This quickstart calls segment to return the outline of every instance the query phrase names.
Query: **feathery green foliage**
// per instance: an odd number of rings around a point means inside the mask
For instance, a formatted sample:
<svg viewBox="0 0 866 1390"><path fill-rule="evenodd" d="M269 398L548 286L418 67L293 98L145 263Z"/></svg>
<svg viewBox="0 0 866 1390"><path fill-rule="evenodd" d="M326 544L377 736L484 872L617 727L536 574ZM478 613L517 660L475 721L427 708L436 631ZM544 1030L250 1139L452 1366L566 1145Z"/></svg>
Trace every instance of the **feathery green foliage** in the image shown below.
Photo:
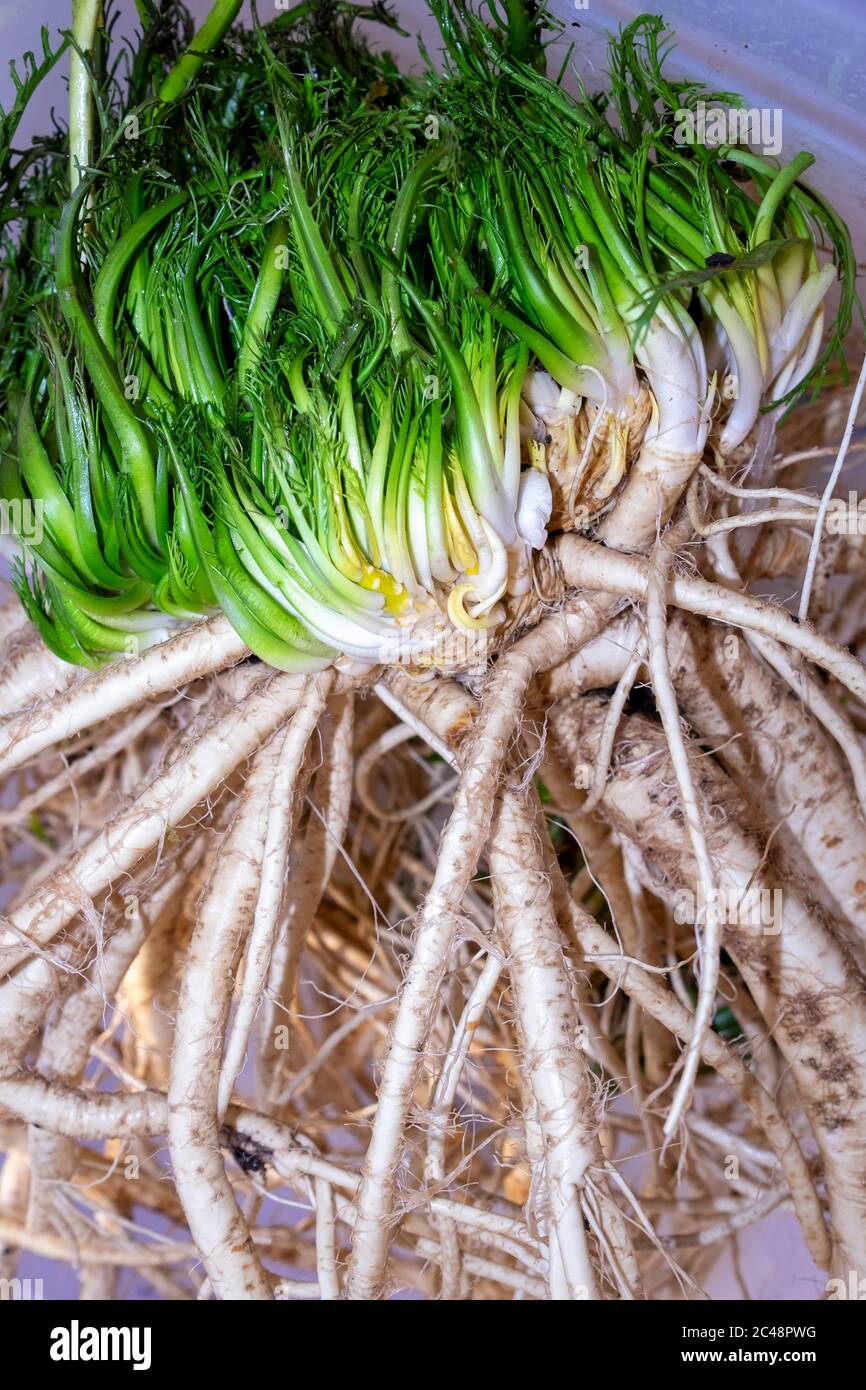
<svg viewBox="0 0 866 1390"><path fill-rule="evenodd" d="M15 580L28 613L51 648L66 660L89 666L160 640L177 625L220 608L257 655L283 670L312 670L342 656L371 663L431 652L448 625L469 634L501 625L509 597L526 591L530 549L542 543L551 503L539 389L567 416L584 409L607 424L606 496L627 470L630 420L641 391L654 393L652 434L686 457L701 457L717 386L725 376L739 387L721 413L718 446L728 452L746 437L759 411L819 383L851 320L855 268L847 228L802 180L810 155L779 167L745 147L683 145L676 135L684 106L737 99L667 77L669 38L660 19L642 15L612 40L608 93L572 96L544 67L555 25L531 0L508 0L484 19L463 0L430 0L446 47L444 71L403 76L389 55L370 50L357 21L397 27L384 6L308 0L247 31L234 23L235 0L219 0L197 36L175 0L145 0L142 32L129 50L115 41L111 14L86 70L96 121L92 163L70 196L66 140L58 128L22 152L12 145L20 116L65 47L27 56L12 110L0 119L0 491L10 514L36 505L41 525L26 536ZM841 305L824 343L821 301L838 273Z"/></svg>

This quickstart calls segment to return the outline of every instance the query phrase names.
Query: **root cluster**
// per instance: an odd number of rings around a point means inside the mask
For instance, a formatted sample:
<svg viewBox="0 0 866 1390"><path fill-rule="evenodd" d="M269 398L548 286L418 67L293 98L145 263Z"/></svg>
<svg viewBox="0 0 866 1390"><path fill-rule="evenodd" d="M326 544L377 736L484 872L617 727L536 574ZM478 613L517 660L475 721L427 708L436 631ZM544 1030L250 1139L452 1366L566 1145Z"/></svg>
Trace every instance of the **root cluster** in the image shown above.
<svg viewBox="0 0 866 1390"><path fill-rule="evenodd" d="M92 676L73 677L26 633L11 603L1 610L0 841L9 893L0 938L0 1276L11 1279L25 1251L74 1266L83 1299L123 1296L141 1279L161 1298L699 1299L720 1262L755 1297L739 1253L745 1229L787 1211L823 1281L866 1274L866 886L862 538L811 541L817 500L806 484L844 425L845 393L822 415L799 411L780 432L770 479L702 468L667 526L648 527L643 554L618 544L616 507L596 534L554 537L536 569L533 603L480 680L464 681L397 668L274 675L218 618ZM808 622L778 604L809 571Z"/></svg>

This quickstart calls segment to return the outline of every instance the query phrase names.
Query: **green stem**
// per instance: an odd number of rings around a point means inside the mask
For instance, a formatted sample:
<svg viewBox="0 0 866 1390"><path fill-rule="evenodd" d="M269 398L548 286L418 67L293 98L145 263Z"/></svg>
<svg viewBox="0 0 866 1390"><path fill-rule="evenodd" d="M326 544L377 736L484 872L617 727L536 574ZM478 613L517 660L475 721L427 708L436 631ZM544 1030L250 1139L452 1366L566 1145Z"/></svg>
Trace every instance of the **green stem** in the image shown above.
<svg viewBox="0 0 866 1390"><path fill-rule="evenodd" d="M532 66L543 71L544 60L543 49L540 40L539 5L536 0L503 0L507 18L507 30L506 51L509 57Z"/></svg>
<svg viewBox="0 0 866 1390"><path fill-rule="evenodd" d="M253 372L261 357L266 336L282 288L285 268L283 264L289 229L286 219L278 218L273 224L267 240L258 277L243 330L243 335L238 357L237 373L241 390L246 391Z"/></svg>
<svg viewBox="0 0 866 1390"><path fill-rule="evenodd" d="M82 184L64 207L57 236L55 259L55 280L58 300L62 314L75 335L97 397L120 442L124 470L130 474L149 541L158 552L160 544L155 525L155 465L148 437L141 423L132 412L117 373L116 364L99 335L82 301L79 289L75 253L75 228L82 203L88 195L88 187Z"/></svg>
<svg viewBox="0 0 866 1390"><path fill-rule="evenodd" d="M106 257L100 269L94 288L93 298L97 331L111 354L115 352L114 311L118 290L124 274L146 240L155 228L185 202L187 195L185 190L168 197L145 211L121 237Z"/></svg>
<svg viewBox="0 0 866 1390"><path fill-rule="evenodd" d="M74 192L83 171L90 166L92 159L93 129L93 108L90 76L86 59L93 51L96 39L96 33L102 17L102 0L72 0L72 32L74 43L70 57L69 86L69 155L70 189Z"/></svg>
<svg viewBox="0 0 866 1390"><path fill-rule="evenodd" d="M750 247L754 247L771 238L773 221L784 196L805 170L815 163L815 157L806 152L801 152L786 166L779 171L764 195L756 216L750 240Z"/></svg>
<svg viewBox="0 0 866 1390"><path fill-rule="evenodd" d="M197 74L207 54L218 45L234 21L241 7L242 0L217 0L210 12L183 55L178 60L163 82L158 95L161 102L169 102L178 98Z"/></svg>

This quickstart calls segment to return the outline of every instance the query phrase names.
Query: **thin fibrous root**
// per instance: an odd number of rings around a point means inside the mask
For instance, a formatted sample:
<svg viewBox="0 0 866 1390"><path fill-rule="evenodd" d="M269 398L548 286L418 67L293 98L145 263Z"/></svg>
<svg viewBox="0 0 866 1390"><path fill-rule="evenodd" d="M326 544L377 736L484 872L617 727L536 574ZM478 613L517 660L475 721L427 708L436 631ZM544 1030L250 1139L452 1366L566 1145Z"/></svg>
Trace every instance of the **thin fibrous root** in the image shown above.
<svg viewBox="0 0 866 1390"><path fill-rule="evenodd" d="M777 639L825 669L866 705L866 669L851 653L823 636L807 623L800 623L783 609L744 593L738 593L707 581L674 573L671 577L668 599L670 603L686 611ZM565 583L578 589L590 589L641 599L645 598L650 567L648 561L613 551L572 534L560 537L557 543L557 553Z"/></svg>
<svg viewBox="0 0 866 1390"><path fill-rule="evenodd" d="M453 810L441 842L434 879L419 914L412 958L398 1005L379 1090L379 1100L364 1167L347 1290L350 1299L365 1300L379 1296L385 1275L390 1232L394 1211L396 1175L404 1143L405 1128L429 1027L432 1009L440 988L464 896L489 833L498 778L518 726L525 696L533 677L594 636L599 618L592 609L580 614L553 614L501 656L489 679L478 717L460 758L464 769L455 795Z"/></svg>
<svg viewBox="0 0 866 1390"><path fill-rule="evenodd" d="M61 772L39 785L32 793L19 799L14 807L0 812L0 828L18 826L24 823L41 807L63 793L82 778L111 761L117 754L148 729L162 715L162 706L155 705L142 709L127 723L122 724L114 733L101 740L87 753L77 759L73 765L66 764Z"/></svg>
<svg viewBox="0 0 866 1390"><path fill-rule="evenodd" d="M338 858L348 824L351 804L354 719L354 704L351 697L344 697L332 708L332 717L325 731L324 761L317 773L309 799L309 814L304 840L304 856L297 873L293 872L287 919L289 953L284 988L289 992L284 997L291 998L296 971L309 930Z"/></svg>
<svg viewBox="0 0 866 1390"><path fill-rule="evenodd" d="M864 357L850 404L844 431L834 463L824 487L815 520L806 571L802 588L798 614L800 621L805 621L808 615L810 600L816 572L821 542L825 527L826 514L845 460L852 438L859 408L866 385L866 357Z"/></svg>
<svg viewBox="0 0 866 1390"><path fill-rule="evenodd" d="M797 694L809 680L805 672L794 671L796 691L789 680L784 685L742 639L725 635L724 629L682 615L671 623L672 666L679 700L691 727L716 750L715 755L736 781L743 795L755 806L756 824L778 825L777 841L792 866L807 879L811 892L847 927L852 940L866 944L866 843L857 799L838 752ZM767 658L763 637L757 651ZM781 649L774 644L771 656L776 660Z"/></svg>
<svg viewBox="0 0 866 1390"><path fill-rule="evenodd" d="M503 970L503 963L495 953L489 953L486 958L459 1019L441 1069L432 1100L425 1169L428 1185L437 1187L445 1182L445 1150L450 1115L474 1032L478 1026ZM440 1297L447 1302L459 1298L463 1258L455 1222L442 1218L437 1223L441 1244L441 1274Z"/></svg>
<svg viewBox="0 0 866 1390"><path fill-rule="evenodd" d="M26 763L37 754L151 698L174 693L188 682L236 663L249 653L224 616L220 616L197 624L138 656L119 660L100 671L85 677L61 692L10 718L0 728L0 775Z"/></svg>
<svg viewBox="0 0 866 1390"><path fill-rule="evenodd" d="M106 1000L114 996L128 967L140 948L146 933L145 920L136 903L132 912L113 935L80 987L69 994L54 1019L45 1029L36 1064L38 1070L46 1079L75 1084L82 1078L89 1058L92 1039L102 1024ZM29 1139L31 1170L31 1185L28 1221L32 1228L49 1229L56 1185L71 1180L78 1156L73 1141L38 1127L31 1127ZM169 875L168 890L177 892L177 875ZM158 908L160 892L151 897L152 906Z"/></svg>
<svg viewBox="0 0 866 1390"><path fill-rule="evenodd" d="M585 1232L580 1200L589 1167L601 1158L596 1135L597 1119L588 1061L576 1045L577 1017L563 960L563 945L543 861L538 822L529 797L509 790L501 794L492 833L489 855L497 928L504 948L515 1001L523 1064L531 1092L543 1145L542 1173L549 1244L549 1293L553 1299L598 1299L596 1279Z"/></svg>
<svg viewBox="0 0 866 1390"><path fill-rule="evenodd" d="M795 1211L810 1252L818 1267L828 1268L831 1256L830 1238L811 1172L794 1133L773 1099L739 1057L714 1031L705 1035L701 1049L703 1059L741 1096L776 1156L792 1194ZM652 1020L687 1045L694 1031L694 1013L665 988L657 976L624 959L621 945L581 908L566 887L552 845L544 843L545 855L557 908L564 930L571 933L582 954L634 999ZM460 742L458 732L471 719L472 698L466 690L455 687L450 698L432 700L430 691L419 686L416 697L424 702L425 714L439 737L450 738L455 746ZM565 745L572 764L583 756L569 740ZM555 709L551 713L555 735L563 734ZM456 721L453 712L459 706L463 715ZM406 699L411 699L414 692L405 687ZM545 779L550 775L550 765L545 763ZM442 718L437 729L436 715Z"/></svg>
<svg viewBox="0 0 866 1390"><path fill-rule="evenodd" d="M330 673L324 673L311 681L302 696L278 754L271 790L255 914L244 957L244 977L225 1053L219 1085L218 1115L224 1115L231 1100L235 1082L243 1066L255 1016L265 985L282 902L295 813L296 788L307 747L321 716L332 678ZM350 694L343 699L350 727L352 699Z"/></svg>
<svg viewBox="0 0 866 1390"><path fill-rule="evenodd" d="M834 1266L866 1270L866 1207L861 1180L863 1147L866 1140L866 1092L859 1077L866 1048L866 981L818 908L803 899L792 884L773 891L766 849L741 829L744 807L724 774L705 758L695 777L704 803L708 836L724 901L737 907L725 912L725 944L790 1069L822 1154L835 1240ZM696 870L675 819L670 815L670 765L661 732L643 716L631 715L624 726L616 775L608 782L601 810L621 836L642 849L651 888L669 902L682 890L695 894ZM587 699L558 707L551 717L552 737L565 756L583 762L591 748L602 713ZM774 908L766 921L761 894L769 894ZM755 894L762 903L759 923L753 920Z"/></svg>
<svg viewBox="0 0 866 1390"><path fill-rule="evenodd" d="M747 638L750 644L792 690L805 708L825 729L838 745L848 763L862 813L866 817L866 755L857 734L843 710L833 703L806 671L793 666L782 644L775 640L755 633L748 633ZM742 588L742 581L725 538L719 538L710 548L715 571L723 583Z"/></svg>
<svg viewBox="0 0 866 1390"><path fill-rule="evenodd" d="M820 1202L808 1164L793 1132L771 1096L733 1050L716 1033L709 1031L702 1041L702 1057L741 1097L773 1150L790 1189L798 1220L811 1255L820 1268L829 1267L831 1252L830 1241ZM648 1014L687 1045L694 1034L694 1016L658 979L636 963L624 960L621 946L573 898L562 883L558 893L558 905L565 920L570 922L575 940L586 962L598 968L623 990Z"/></svg>
<svg viewBox="0 0 866 1390"><path fill-rule="evenodd" d="M602 797L618 726L636 679L639 670L645 660L645 646L643 641L638 641L626 662L608 706L604 727L599 743L599 750L594 764L591 784L583 810L585 814L593 810ZM581 689L582 682L570 688Z"/></svg>
<svg viewBox="0 0 866 1390"><path fill-rule="evenodd" d="M272 1291L230 1184L219 1148L222 1050L233 989L233 971L239 946L254 922L264 893L263 915L273 914L273 894L279 899L284 874L286 821L278 815L274 834L268 835L274 798L288 799L334 677L331 671L310 678L299 698L297 711L287 729L278 729L255 757L201 907L185 963L177 1015L168 1094L168 1135L177 1192L215 1293L221 1299L271 1299ZM263 857L268 850L273 858L262 879ZM231 1088L233 1077L226 1071L221 1093Z"/></svg>
<svg viewBox="0 0 866 1390"><path fill-rule="evenodd" d="M20 940L22 934L37 947L44 947L79 913L81 893L93 897L118 880L161 843L169 827L176 825L198 804L213 792L274 730L295 707L305 682L302 676L278 674L207 728L187 746L185 755L176 759L127 809L121 812L82 850L7 918L9 930L0 942L0 972L6 974L17 967L29 954L28 945Z"/></svg>
<svg viewBox="0 0 866 1390"><path fill-rule="evenodd" d="M657 706L667 742L697 872L698 890L706 908L700 954L699 990L693 1032L682 1058L682 1072L664 1124L664 1135L667 1142L675 1134L685 1111L689 1106L701 1055L702 1042L712 1023L718 979L721 941L721 915L716 891L715 872L708 847L703 817L697 799L669 667L666 613L668 578L675 557L663 536L654 550L647 581L647 642L650 672Z"/></svg>
<svg viewBox="0 0 866 1390"><path fill-rule="evenodd" d="M95 1140L123 1136L154 1136L164 1133L168 1124L168 1103L165 1094L154 1092L107 1094L85 1093L33 1076L24 1075L0 1083L1 1102L32 1124L36 1123L74 1138ZM307 1138L267 1115L232 1105L216 1142L237 1150L251 1150L288 1182L295 1183L306 1178L321 1179L351 1199L358 1192L358 1175L321 1156ZM512 1216L464 1201L433 1195L425 1202L433 1218L451 1221L497 1248L504 1250L534 1274L544 1271L536 1244L523 1222ZM351 1206L341 1206L340 1217L353 1223L357 1218ZM418 1223L413 1213L406 1215L406 1227L416 1228ZM195 1253L192 1246L185 1245L182 1252L187 1260Z"/></svg>

